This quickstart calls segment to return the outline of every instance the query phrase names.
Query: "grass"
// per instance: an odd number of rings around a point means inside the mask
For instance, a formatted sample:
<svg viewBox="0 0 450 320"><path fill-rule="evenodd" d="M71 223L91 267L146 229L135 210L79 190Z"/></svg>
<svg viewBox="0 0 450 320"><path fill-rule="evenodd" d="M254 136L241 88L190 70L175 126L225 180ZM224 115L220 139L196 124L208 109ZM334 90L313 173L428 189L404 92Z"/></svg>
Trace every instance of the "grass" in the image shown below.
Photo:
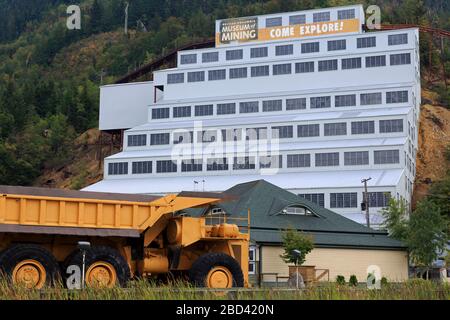
<svg viewBox="0 0 450 320"><path fill-rule="evenodd" d="M413 280L400 284L388 284L377 290L372 290L362 287L351 287L347 285L338 285L334 283L325 283L302 290L275 288L263 288L241 289L226 292L222 291L216 292L209 290L195 288L185 283L177 282L161 286L154 283L142 280L130 282L127 288L96 289L88 288L84 290L68 290L59 285L55 287L38 290L32 290L12 286L5 281L0 281L0 300L212 300L224 299L243 300L372 300L450 300L450 285L421 280Z"/></svg>

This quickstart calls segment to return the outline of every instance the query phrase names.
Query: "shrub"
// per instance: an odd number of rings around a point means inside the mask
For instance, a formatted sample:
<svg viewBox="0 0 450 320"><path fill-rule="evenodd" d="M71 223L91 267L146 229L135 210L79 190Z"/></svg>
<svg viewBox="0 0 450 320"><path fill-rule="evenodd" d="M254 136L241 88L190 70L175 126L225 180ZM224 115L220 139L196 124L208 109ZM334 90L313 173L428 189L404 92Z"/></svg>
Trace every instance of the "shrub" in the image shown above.
<svg viewBox="0 0 450 320"><path fill-rule="evenodd" d="M336 283L339 285L345 285L346 281L345 282L345 277L341 275L338 275L336 278Z"/></svg>
<svg viewBox="0 0 450 320"><path fill-rule="evenodd" d="M313 250L314 244L312 237L296 230L292 229L288 229L283 232L282 236L284 251L283 255L279 255L285 263L297 263L301 266L304 262L307 254ZM301 254L298 258L293 254L293 250L299 250Z"/></svg>
<svg viewBox="0 0 450 320"><path fill-rule="evenodd" d="M388 284L388 281L386 277L382 277L381 280L381 285L384 286Z"/></svg>
<svg viewBox="0 0 450 320"><path fill-rule="evenodd" d="M351 275L349 279L349 285L352 286L357 286L358 282L356 275Z"/></svg>

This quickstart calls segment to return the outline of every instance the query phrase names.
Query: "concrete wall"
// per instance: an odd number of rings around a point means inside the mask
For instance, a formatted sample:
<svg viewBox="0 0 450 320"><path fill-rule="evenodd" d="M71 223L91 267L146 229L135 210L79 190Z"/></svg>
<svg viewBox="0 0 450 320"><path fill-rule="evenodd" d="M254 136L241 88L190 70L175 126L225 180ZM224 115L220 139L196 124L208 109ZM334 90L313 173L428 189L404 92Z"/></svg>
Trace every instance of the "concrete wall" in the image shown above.
<svg viewBox="0 0 450 320"><path fill-rule="evenodd" d="M359 282L365 282L367 277L367 268L372 265L376 265L380 267L381 271L381 275L394 282L404 281L408 279L408 260L406 251L377 250L357 249L339 249L315 248L311 253L307 255L305 265L313 265L320 269L330 269L330 281L334 281L337 275L342 275L348 280L351 274L355 274ZM288 265L283 262L279 256L283 253L282 247L276 246L263 246L262 251L262 273L278 273L283 276L288 276ZM267 276L264 281L274 281L273 277Z"/></svg>
<svg viewBox="0 0 450 320"><path fill-rule="evenodd" d="M100 130L105 130L128 129L146 123L149 105L153 103L154 91L153 82L142 82L140 83L131 83L116 85L101 86L100 91L100 103L99 126Z"/></svg>

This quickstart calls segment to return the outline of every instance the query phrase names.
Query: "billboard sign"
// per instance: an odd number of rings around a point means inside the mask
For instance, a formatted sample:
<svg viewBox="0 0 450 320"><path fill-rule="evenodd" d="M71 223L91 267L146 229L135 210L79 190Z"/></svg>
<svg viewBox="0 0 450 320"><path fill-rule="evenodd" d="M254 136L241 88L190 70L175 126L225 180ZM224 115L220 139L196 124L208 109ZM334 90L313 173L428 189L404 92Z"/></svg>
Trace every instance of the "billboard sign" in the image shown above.
<svg viewBox="0 0 450 320"><path fill-rule="evenodd" d="M258 19L255 17L248 18L242 18L230 19L224 20L220 22L219 39L220 44L228 44L235 41L240 42L244 42L258 40Z"/></svg>
<svg viewBox="0 0 450 320"><path fill-rule="evenodd" d="M342 20L331 22L324 22L305 24L294 25L263 28L258 29L258 17L251 18L243 18L223 20L220 23L220 28L216 35L216 46L231 44L236 44L248 42L258 42L282 40L312 37L345 33L352 33L359 32L361 25L359 19L354 19Z"/></svg>

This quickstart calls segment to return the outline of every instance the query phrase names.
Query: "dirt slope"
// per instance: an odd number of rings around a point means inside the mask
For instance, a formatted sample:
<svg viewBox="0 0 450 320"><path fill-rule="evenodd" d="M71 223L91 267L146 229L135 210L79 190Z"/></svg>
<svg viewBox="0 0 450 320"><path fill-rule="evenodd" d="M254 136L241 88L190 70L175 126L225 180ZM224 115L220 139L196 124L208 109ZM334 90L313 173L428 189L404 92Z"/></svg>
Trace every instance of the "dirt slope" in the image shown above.
<svg viewBox="0 0 450 320"><path fill-rule="evenodd" d="M429 91L423 90L422 95L422 100L423 104L421 109L419 133L419 148L417 157L415 189L413 199L413 203L425 196L431 184L443 177L448 169L449 169L444 155L446 147L450 144L450 110L436 104L437 98L435 93Z"/></svg>
<svg viewBox="0 0 450 320"><path fill-rule="evenodd" d="M90 129L77 138L74 142L74 150L72 159L68 165L47 170L39 177L35 183L36 186L56 188L73 189L77 190L101 180L103 176L103 158L119 151L118 145L118 141L115 142L116 147L111 147L111 140L109 135L102 135L102 145L101 147L100 132L96 129Z"/></svg>

